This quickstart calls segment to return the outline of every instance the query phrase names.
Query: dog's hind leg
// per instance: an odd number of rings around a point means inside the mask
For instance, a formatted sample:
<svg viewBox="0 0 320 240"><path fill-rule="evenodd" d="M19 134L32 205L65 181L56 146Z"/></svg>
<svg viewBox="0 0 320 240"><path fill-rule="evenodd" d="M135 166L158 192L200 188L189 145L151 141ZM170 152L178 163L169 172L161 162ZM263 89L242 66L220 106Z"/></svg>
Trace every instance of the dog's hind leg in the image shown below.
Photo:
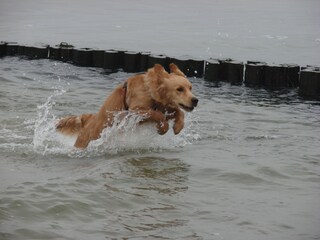
<svg viewBox="0 0 320 240"><path fill-rule="evenodd" d="M104 128L107 128L112 126L114 121L114 114L118 112L114 112L108 111L109 112L105 112L104 118L99 118L96 114L94 118L86 124L84 126L79 133L78 137L74 145L74 147L79 148L86 148L90 142L91 141L99 139Z"/></svg>
<svg viewBox="0 0 320 240"><path fill-rule="evenodd" d="M88 131L81 131L74 145L74 147L78 148L83 149L87 147L89 143L92 139L91 139Z"/></svg>
<svg viewBox="0 0 320 240"><path fill-rule="evenodd" d="M68 135L77 135L87 124L92 117L94 117L94 114L83 114L79 116L70 116L60 119L56 125L56 129L63 134Z"/></svg>

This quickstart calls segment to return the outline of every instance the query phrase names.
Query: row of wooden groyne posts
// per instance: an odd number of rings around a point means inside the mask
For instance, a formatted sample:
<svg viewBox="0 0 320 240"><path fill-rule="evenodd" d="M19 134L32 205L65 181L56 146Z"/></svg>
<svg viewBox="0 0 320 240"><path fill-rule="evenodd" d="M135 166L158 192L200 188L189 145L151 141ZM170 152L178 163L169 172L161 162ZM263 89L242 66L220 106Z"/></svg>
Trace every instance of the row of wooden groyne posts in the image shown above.
<svg viewBox="0 0 320 240"><path fill-rule="evenodd" d="M245 63L229 59L211 59L205 60L180 57L170 57L163 55L155 55L148 52L138 52L115 50L102 50L87 48L77 48L64 42L54 46L45 45L41 46L35 46L19 45L18 43L0 42L0 57L9 56L24 56L30 59L43 59L47 58L72 63L78 66L103 68L107 71L113 72L123 68L123 71L132 73L144 71L158 63L167 68L171 62L175 63L188 77L194 77L203 78L209 81L224 81L233 84L244 84L250 87L262 87L271 90L277 90L293 88L299 88L299 95L306 98L320 100L320 66L305 66L301 67L295 64L269 64L257 61L248 61Z"/></svg>

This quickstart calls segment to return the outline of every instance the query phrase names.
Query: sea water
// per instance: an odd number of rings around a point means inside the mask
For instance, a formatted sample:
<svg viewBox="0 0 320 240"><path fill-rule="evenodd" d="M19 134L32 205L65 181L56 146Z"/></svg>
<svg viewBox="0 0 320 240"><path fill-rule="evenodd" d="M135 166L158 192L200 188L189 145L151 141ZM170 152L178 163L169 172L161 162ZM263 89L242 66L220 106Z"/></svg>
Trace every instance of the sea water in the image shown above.
<svg viewBox="0 0 320 240"><path fill-rule="evenodd" d="M86 150L73 149L74 138L63 137L55 131L55 122L63 116L97 112L105 99L114 87L132 75L121 71L108 75L102 69L77 67L69 64L48 60L25 60L13 56L0 59L0 220L0 239L7 239L247 239L320 239L319 225L320 193L320 149L320 107L319 102L300 99L296 89L274 92L242 86L233 86L226 83L212 83L200 78L190 78L194 93L199 99L199 105L192 113L186 113L185 129L178 135L174 135L171 129L163 136L157 135L154 125L138 126L139 116L135 115L123 120L117 119L117 125L103 131L101 139L91 142Z"/></svg>

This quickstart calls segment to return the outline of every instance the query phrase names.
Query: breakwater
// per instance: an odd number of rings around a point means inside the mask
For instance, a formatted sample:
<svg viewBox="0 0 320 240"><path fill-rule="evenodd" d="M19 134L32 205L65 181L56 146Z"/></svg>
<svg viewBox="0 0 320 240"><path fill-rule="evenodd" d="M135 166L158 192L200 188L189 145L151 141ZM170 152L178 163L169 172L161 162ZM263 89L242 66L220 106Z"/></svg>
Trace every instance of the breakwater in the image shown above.
<svg viewBox="0 0 320 240"><path fill-rule="evenodd" d="M197 59L190 57L172 57L164 55L156 55L149 52L136 52L120 50L104 50L89 48L77 48L65 42L55 46L43 45L32 46L19 44L14 42L0 42L0 57L9 56L23 56L32 59L40 59L47 58L60 61L67 62L84 67L99 67L111 72L121 69L126 72L135 73L144 71L158 63L168 69L168 65L172 62L176 64L188 77L194 77L203 78L208 81L220 81L229 82L232 84L244 84L249 87L260 87L272 90L279 90L289 88L299 88L299 96L312 99L320 99L320 66L300 66L296 64L273 64L257 61L252 61L242 62L231 59Z"/></svg>

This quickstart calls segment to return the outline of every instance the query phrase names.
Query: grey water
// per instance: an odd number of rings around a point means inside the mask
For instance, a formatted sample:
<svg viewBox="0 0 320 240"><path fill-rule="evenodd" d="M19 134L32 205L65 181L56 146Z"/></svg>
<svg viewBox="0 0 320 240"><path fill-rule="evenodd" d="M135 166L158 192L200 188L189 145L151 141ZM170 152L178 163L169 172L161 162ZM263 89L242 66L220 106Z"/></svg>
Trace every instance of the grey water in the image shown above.
<svg viewBox="0 0 320 240"><path fill-rule="evenodd" d="M58 117L97 111L112 89L131 75L123 72L107 74L101 69L76 67L70 64L47 60L26 60L14 57L0 58L0 239L222 239L254 240L259 239L289 239L299 240L320 239L320 165L320 107L319 102L300 99L296 89L275 92L220 83L207 82L199 78L191 78L195 94L201 100L195 111L186 115L186 125L182 133L176 136L171 132L159 137L152 126L138 127L135 116L103 132L101 139L94 141L86 151L77 151L71 147L75 139L63 137L56 133L54 127ZM100 0L84 1L0 0L0 40L29 44L69 42L77 47L147 51L175 56L188 55L201 58L233 58L239 60L258 60L270 62L320 65L320 4L319 0L222 1L218 0L180 1L154 1L138 0L104 1Z"/></svg>
<svg viewBox="0 0 320 240"><path fill-rule="evenodd" d="M119 72L107 75L102 69L76 67L70 64L47 60L26 60L15 57L7 57L0 60L0 153L0 239L7 239L298 239L319 239L320 210L320 107L319 102L307 101L299 98L296 90L276 92L230 85L226 83L213 83L197 78L191 78L195 95L200 99L199 106L186 116L186 126L182 133L176 136L171 131L163 136L157 135L153 126L138 127L135 122L122 122L121 127L114 127L103 133L102 139L93 142L86 151L77 151L71 147L75 139L62 138L54 129L55 122L61 116L97 111L112 88L133 74Z"/></svg>

